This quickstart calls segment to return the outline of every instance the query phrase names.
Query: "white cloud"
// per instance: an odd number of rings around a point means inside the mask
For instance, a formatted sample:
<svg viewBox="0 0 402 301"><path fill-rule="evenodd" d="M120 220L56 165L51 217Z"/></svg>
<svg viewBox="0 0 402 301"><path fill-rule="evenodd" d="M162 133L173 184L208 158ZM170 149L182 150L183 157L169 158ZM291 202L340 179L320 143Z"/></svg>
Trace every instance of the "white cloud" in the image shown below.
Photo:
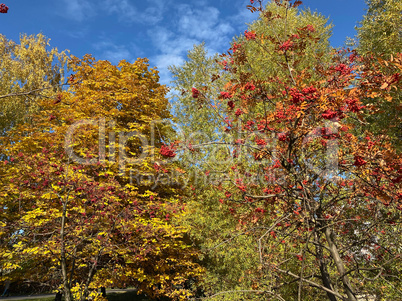
<svg viewBox="0 0 402 301"><path fill-rule="evenodd" d="M246 24L250 24L251 23L257 19L259 15L257 12L252 13L251 11L242 7L239 7L239 9L236 15L232 16L230 21L237 25L237 28L246 28Z"/></svg>
<svg viewBox="0 0 402 301"><path fill-rule="evenodd" d="M171 80L170 72L168 69L169 66L180 65L184 62L184 58L187 51L193 48L193 45L200 43L198 40L183 36L178 35L173 32L161 27L157 27L152 30L149 30L148 33L151 37L154 44L160 54L150 58L152 64L157 65L160 77L160 82L163 84L169 84Z"/></svg>
<svg viewBox="0 0 402 301"><path fill-rule="evenodd" d="M168 84L170 77L167 66L181 64L184 60L188 51L192 49L194 45L204 42L209 53L222 52L229 48L229 44L235 34L240 34L239 23L243 25L245 20L252 21L254 16L240 5L239 12L236 16L226 16L207 0L191 0L191 5L187 3L181 4L171 0L146 0L141 3L130 0L63 0L67 7L67 15L75 20L80 21L92 16L106 14L117 18L120 23L145 25L148 38L152 41L155 54L150 57L150 61L157 66L160 73L161 81ZM126 46L114 43L109 37L94 45L97 51L96 57L100 59L106 59L115 64L122 59L133 61L133 53L138 53L138 48L127 43ZM78 37L83 36L88 32L84 30L74 35ZM227 1L227 5L235 5L232 3ZM239 2L244 0L233 0Z"/></svg>
<svg viewBox="0 0 402 301"><path fill-rule="evenodd" d="M65 9L62 14L64 16L74 20L80 22L95 15L96 14L94 6L88 1L86 0L62 0L65 4Z"/></svg>
<svg viewBox="0 0 402 301"><path fill-rule="evenodd" d="M158 68L160 79L160 83L163 84L169 85L169 84L171 80L171 75L169 70L168 69L169 66L177 65L181 65L184 61L184 59L181 55L171 54L164 54L154 57L152 61L155 63Z"/></svg>
<svg viewBox="0 0 402 301"><path fill-rule="evenodd" d="M123 23L136 23L151 24L155 24L159 22L163 19L163 15L165 10L166 2L160 0L148 1L151 4L146 9L142 11L133 5L130 1L126 0L104 0L100 2L100 8L105 11L109 14L117 15L118 20Z"/></svg>
<svg viewBox="0 0 402 301"><path fill-rule="evenodd" d="M217 8L210 6L206 6L200 9L192 7L188 5L180 5L178 8L178 13L179 17L178 22L178 29L180 33L197 39L201 41L208 41L221 43L220 39L222 36L225 40L229 34L233 34L234 30L232 26L226 21L221 19L220 13Z"/></svg>
<svg viewBox="0 0 402 301"><path fill-rule="evenodd" d="M107 14L116 16L119 22L128 24L132 23L149 24L155 24L162 21L166 8L166 1L160 0L148 0L149 6L143 10L139 10L133 3L133 1L127 0L101 0L97 1L91 0L63 0L64 6L61 15L75 21L81 22L98 14Z"/></svg>
<svg viewBox="0 0 402 301"><path fill-rule="evenodd" d="M87 26L85 27L81 27L81 29L74 30L70 30L68 31L64 30L65 33L69 36L76 39L82 39L89 35L89 31L90 32L88 27Z"/></svg>
<svg viewBox="0 0 402 301"><path fill-rule="evenodd" d="M163 27L154 27L152 30L148 30L148 34L151 38L156 48L163 54L173 54L178 55L182 54L188 50L192 48L193 45L199 43L200 41L196 39L192 38L188 36L178 34L174 32Z"/></svg>
<svg viewBox="0 0 402 301"><path fill-rule="evenodd" d="M93 45L93 46L98 52L95 57L98 59L111 61L110 62L113 64L117 64L120 60L123 60L132 61L133 59L132 55L129 49L124 45L117 45L112 42L107 40L103 40Z"/></svg>
<svg viewBox="0 0 402 301"><path fill-rule="evenodd" d="M211 37L212 30L216 25L218 21L219 15L219 10L214 7L206 7L203 9L194 9L187 5L181 5L178 12L180 16L178 25L178 29L180 32L199 39L207 39Z"/></svg>
<svg viewBox="0 0 402 301"><path fill-rule="evenodd" d="M157 50L161 53L150 58L157 65L160 72L161 82L167 84L171 80L170 73L166 67L173 65L179 65L183 63L188 51L192 49L194 45L204 42L209 53L213 53L220 52L229 47L229 43L232 37L235 33L235 30L229 21L225 20L218 9L212 6L208 6L203 0L192 2L192 5L185 4L177 5L171 11L169 27L156 26L147 31L148 35L152 40Z"/></svg>
<svg viewBox="0 0 402 301"><path fill-rule="evenodd" d="M181 64L185 59L188 51L192 49L194 45L204 42L208 53L224 52L228 49L233 36L238 35L245 29L244 22L250 22L258 16L246 10L244 0L222 0L225 6L238 7L237 14L233 16L221 11L208 0L193 0L182 4L172 0L144 0L140 1L128 0L62 0L66 6L64 15L77 21L82 21L95 15L100 18L106 15L125 25L123 32L126 32L126 41L121 43L114 42L120 37L105 36L95 44L95 56L99 59L106 59L115 64L122 59L132 62L138 56L148 56L152 65L158 66L162 83L169 83L170 77L167 66ZM138 43L145 45L151 41L153 55L144 53L144 49L133 45L132 38L127 28L133 29L136 33L140 32ZM91 29L90 24L81 23L81 28L70 36L78 38L87 37Z"/></svg>
<svg viewBox="0 0 402 301"><path fill-rule="evenodd" d="M117 14L120 21L130 21L134 20L140 15L136 8L130 3L126 0L104 0L103 2L102 0L101 8L110 14Z"/></svg>
<svg viewBox="0 0 402 301"><path fill-rule="evenodd" d="M144 23L152 24L156 24L162 21L166 12L167 12L168 2L167 0L148 0L149 4L151 5L147 8L146 8L145 12L141 21Z"/></svg>
<svg viewBox="0 0 402 301"><path fill-rule="evenodd" d="M106 50L102 53L102 57L106 57L104 58L109 61L113 64L117 64L120 61L124 59L125 60L130 61L130 57L131 55L129 51L126 48L122 47L117 47L114 49Z"/></svg>

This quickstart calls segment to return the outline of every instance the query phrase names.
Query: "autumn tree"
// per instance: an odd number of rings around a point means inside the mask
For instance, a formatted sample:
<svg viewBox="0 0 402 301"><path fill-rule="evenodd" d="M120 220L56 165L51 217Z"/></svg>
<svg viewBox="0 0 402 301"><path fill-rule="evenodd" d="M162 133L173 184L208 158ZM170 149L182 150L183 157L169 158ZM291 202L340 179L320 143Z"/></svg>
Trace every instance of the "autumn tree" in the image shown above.
<svg viewBox="0 0 402 301"><path fill-rule="evenodd" d="M313 24L319 38L305 44L306 50L302 58L293 56L289 59L298 63L294 66L297 70L312 69L314 65L329 64L331 49L328 41L332 26L324 16L309 10L286 9L270 2L256 21L252 23L244 34L234 38L231 49L226 54L209 56L203 44L194 47L188 54L187 61L181 66L172 66L174 96L172 104L179 139L186 144L185 152L178 152L179 161L186 166L187 175L190 179L188 197L188 211L186 222L190 228L194 238L206 254L204 262L208 271L207 276L204 280L205 289L209 291L227 290L247 288L259 281L255 276L258 265L258 257L255 252L256 242L251 236L237 235L242 232L238 225L238 219L223 210L224 204L215 201L220 198L220 193L213 185L221 185L221 190L232 183L220 180L227 170L236 165L243 166L255 164L243 156L233 158L232 153L235 148L226 142L235 140L242 137L226 130L228 126L226 117L227 105L221 93L229 81L230 77L243 76L258 81L262 78L286 79L289 73L279 63L282 55L275 51L275 44L264 40L259 43L245 43L257 33L265 37L286 38L289 32L294 35L298 34L297 29ZM259 102L254 107L234 109L236 115L248 110L254 114L264 112L264 108ZM232 52L249 58L243 66L233 66ZM278 85L276 82L264 81L265 89L273 89ZM272 20L268 27L266 21L271 16L281 16ZM230 73L232 66L245 72ZM233 299L238 300L239 292L233 292ZM314 73L309 74L314 79ZM253 295L247 295L248 300Z"/></svg>
<svg viewBox="0 0 402 301"><path fill-rule="evenodd" d="M42 97L54 97L56 91L62 91L62 86L65 82L65 74L67 66L68 51L59 52L56 47L49 49L49 43L50 39L41 34L36 35L30 35L22 34L20 38L19 44L7 39L4 35L0 35L0 54L2 58L0 62L0 100L0 109L2 113L0 120L0 131L2 135L8 130L28 117L30 113L39 110L38 100Z"/></svg>
<svg viewBox="0 0 402 301"><path fill-rule="evenodd" d="M245 39L231 48L223 68L232 77L211 101L210 96L216 88L213 83L219 74L206 82L187 90L187 96L195 99L194 107L209 107L211 115L223 123L228 139L220 141L206 141L196 144L185 142L181 148L193 152L206 146L225 146L232 161L232 166L222 164L219 177L212 183L217 195L210 194L211 200L199 198L200 202L214 201L216 210L225 210L236 224L233 233L226 236L218 247L223 247L238 237L246 236L255 241L255 254L258 264L248 288L234 287L234 291L208 291L210 298L221 299L230 294L243 298L265 300L315 300L326 297L330 300L356 300L363 296L394 299L401 294L399 276L400 271L401 241L398 234L401 230L400 215L402 208L401 172L402 162L389 135L369 130L367 120L379 112L376 104L364 105L362 100L375 95L386 98L390 102L398 102L390 91L398 91L402 88L400 79L363 56L345 52L334 53L330 62L324 61L320 52L310 52L314 60L303 66L302 59L321 38L316 26L307 24L283 31L275 30L275 23L287 24L287 14L273 14L262 8L261 1L251 1L255 6L249 9L263 13L265 28L274 28L270 35L257 30L245 32ZM255 61L254 53L261 53L260 62L269 61L272 52L275 56L275 64L284 77L270 76L252 67ZM378 63L400 73L402 56L399 54ZM279 10L287 12L300 5L301 1L273 1ZM209 166L205 173L219 172ZM255 48L252 53L246 51Z"/></svg>
<svg viewBox="0 0 402 301"><path fill-rule="evenodd" d="M40 112L30 114L30 121L18 125L2 138L2 151L8 158L2 162L2 186L0 194L1 236L1 269L12 271L7 277L23 277L63 289L66 300L86 300L92 287L131 285L152 297L165 296L175 299L187 299L191 294L185 284L189 278L197 279L202 270L196 263L196 252L184 242L185 230L176 225L175 218L181 216L184 208L177 196L178 190L173 186L165 185L154 166L154 161L160 157L159 150L166 148L162 143L164 137L170 129L162 124L153 127L152 121L170 117L166 98L167 88L158 83L159 78L156 70L148 68L147 60L139 59L133 63L122 61L116 66L107 61L97 61L88 55L81 60L73 57L69 63L74 73L69 80L70 87L68 91L60 91L53 98L39 97ZM162 161L155 166L163 168L160 172L161 176L168 173Z"/></svg>
<svg viewBox="0 0 402 301"><path fill-rule="evenodd" d="M357 27L357 48L359 52L364 55L370 53L381 53L387 55L394 54L400 52L402 48L402 37L401 35L402 29L401 25L402 21L401 11L402 13L402 5L399 1L391 0L365 0L367 8L359 27Z"/></svg>
<svg viewBox="0 0 402 301"><path fill-rule="evenodd" d="M331 34L332 24L328 24L328 19L320 14L305 10L300 11L295 8L287 9L278 6L273 3L269 3L265 11L256 21L251 24L244 34L234 38L231 47L228 52L221 55L216 54L211 56L207 53L204 44L197 45L188 53L187 60L182 66L170 66L173 77L172 86L172 105L174 120L179 130L180 138L192 143L202 141L206 142L221 138L224 133L225 121L213 114L213 110L220 111L221 102L216 98L227 82L228 72L231 66L230 53L236 52L240 55L246 55L252 57L245 66L239 66L235 68L246 68L248 77L273 77L282 78L287 76L277 62L278 55L274 50L273 43L264 43L261 47L271 55L263 55L257 45L246 43L243 48L239 48L240 44L254 35L257 29L263 35L271 37L282 38L287 35L289 30L292 34L297 34L297 29L312 24L316 27L317 34L320 38L307 45L303 58L292 57L291 59L297 61L297 70L310 69L316 64L324 64L329 61L329 55L331 51L329 40ZM285 23L279 18L274 18L268 28L265 20L271 16L283 16L288 16ZM198 158L185 160L200 163ZM222 129L217 130L216 124L222 125ZM205 86L207 81L210 81L207 90ZM274 84L266 83L268 85L274 86ZM182 93L186 91L192 93ZM313 73L309 75L314 77ZM255 109L264 109L259 107Z"/></svg>
<svg viewBox="0 0 402 301"><path fill-rule="evenodd" d="M368 70L371 66L376 65L381 68L381 72L395 78L400 76L399 70L385 63L401 52L402 46L401 26L402 22L402 3L399 1L387 0L385 1L373 0L366 1L367 6L367 10L365 15L357 28L356 45L356 51L361 55L371 57L371 61L366 61L367 65L365 69ZM373 94L368 98L362 101L367 105L374 104L377 108L377 114L368 119L369 125L374 132L388 134L401 152L402 147L401 143L402 139L401 100L401 91L389 88L388 82L393 80L391 78L382 82L382 89L386 90L388 97L379 97L380 94ZM394 101L389 101L391 96ZM377 76L374 72L371 76Z"/></svg>

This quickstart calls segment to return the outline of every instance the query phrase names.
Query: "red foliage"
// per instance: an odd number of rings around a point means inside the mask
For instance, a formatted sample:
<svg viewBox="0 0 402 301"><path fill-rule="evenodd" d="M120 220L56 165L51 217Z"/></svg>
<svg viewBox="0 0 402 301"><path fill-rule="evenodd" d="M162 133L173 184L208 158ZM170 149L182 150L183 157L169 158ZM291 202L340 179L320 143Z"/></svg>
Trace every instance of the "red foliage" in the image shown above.
<svg viewBox="0 0 402 301"><path fill-rule="evenodd" d="M304 88L300 91L296 88L291 88L289 91L290 96L292 97L292 102L296 104L298 104L306 100L313 101L311 100L316 100L318 97L317 89L312 86ZM283 91L282 94L286 96L286 91Z"/></svg>
<svg viewBox="0 0 402 301"><path fill-rule="evenodd" d="M291 88L290 90L290 94L292 97L292 102L296 104L300 103L304 101L304 94L300 92L295 88Z"/></svg>
<svg viewBox="0 0 402 301"><path fill-rule="evenodd" d="M63 97L64 96L60 93L58 94L57 95L55 101L54 100L53 104L57 104L60 103Z"/></svg>
<svg viewBox="0 0 402 301"><path fill-rule="evenodd" d="M267 144L265 140L263 139L256 139L255 141L257 145L261 146L265 146Z"/></svg>
<svg viewBox="0 0 402 301"><path fill-rule="evenodd" d="M307 100L314 100L318 98L317 91L317 89L315 87L311 86L310 87L304 88L302 91L302 92Z"/></svg>

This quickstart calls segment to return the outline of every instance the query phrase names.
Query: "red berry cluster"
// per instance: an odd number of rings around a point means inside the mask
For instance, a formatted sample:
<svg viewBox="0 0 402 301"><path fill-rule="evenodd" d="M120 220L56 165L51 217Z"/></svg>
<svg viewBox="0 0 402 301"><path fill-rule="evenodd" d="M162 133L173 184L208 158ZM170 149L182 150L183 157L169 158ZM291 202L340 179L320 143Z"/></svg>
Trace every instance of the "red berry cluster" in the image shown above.
<svg viewBox="0 0 402 301"><path fill-rule="evenodd" d="M315 32L315 28L311 25L307 25L305 28L306 30L311 32Z"/></svg>
<svg viewBox="0 0 402 301"><path fill-rule="evenodd" d="M162 145L160 150L160 154L166 157L170 157L172 158L176 156L175 151L174 153L174 149L172 145L170 146Z"/></svg>
<svg viewBox="0 0 402 301"><path fill-rule="evenodd" d="M231 97L230 93L226 92L220 92L221 97L224 99L230 99Z"/></svg>
<svg viewBox="0 0 402 301"><path fill-rule="evenodd" d="M296 104L300 103L306 100L311 101L316 99L319 97L317 93L317 89L312 86L305 88L300 91L299 90L295 88L291 88L289 92L289 93L292 97L292 101L295 105ZM283 95L286 95L286 91L282 91Z"/></svg>
<svg viewBox="0 0 402 301"><path fill-rule="evenodd" d="M294 45L294 44L290 39L286 41L281 45L280 45L279 49L283 51L287 51L293 47Z"/></svg>
<svg viewBox="0 0 402 301"><path fill-rule="evenodd" d="M366 107L362 105L360 105L360 101L357 99L347 99L346 102L348 106L349 111L356 113L360 111L362 109Z"/></svg>
<svg viewBox="0 0 402 301"><path fill-rule="evenodd" d="M235 105L233 101L231 99L229 102L228 100L228 104L227 102L229 108L232 110L233 108L234 110Z"/></svg>
<svg viewBox="0 0 402 301"><path fill-rule="evenodd" d="M192 88L192 97L194 98L198 98L199 96L199 90L195 89L197 88Z"/></svg>
<svg viewBox="0 0 402 301"><path fill-rule="evenodd" d="M245 32L245 36L247 40L255 40L256 38L256 33L253 31L249 32L246 30Z"/></svg>
<svg viewBox="0 0 402 301"><path fill-rule="evenodd" d="M327 119L329 120L335 118L337 116L337 112L333 111L330 109L326 110L322 115L322 117L325 119Z"/></svg>
<svg viewBox="0 0 402 301"><path fill-rule="evenodd" d="M251 83L248 82L244 87L245 90L253 91L255 90L255 86Z"/></svg>
<svg viewBox="0 0 402 301"><path fill-rule="evenodd" d="M1 5L0 3L0 13L7 13L9 8L9 7L2 3Z"/></svg>
<svg viewBox="0 0 402 301"><path fill-rule="evenodd" d="M362 166L366 164L368 162L366 161L361 157L359 156L355 156L355 162L352 164L355 166Z"/></svg>

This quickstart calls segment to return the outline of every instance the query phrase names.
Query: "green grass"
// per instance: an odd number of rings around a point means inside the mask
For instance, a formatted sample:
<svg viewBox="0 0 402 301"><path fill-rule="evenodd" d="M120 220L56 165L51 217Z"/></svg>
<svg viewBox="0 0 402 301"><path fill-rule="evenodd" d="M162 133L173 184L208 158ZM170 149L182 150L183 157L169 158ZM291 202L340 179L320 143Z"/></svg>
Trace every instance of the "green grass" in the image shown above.
<svg viewBox="0 0 402 301"><path fill-rule="evenodd" d="M50 297L36 299L20 300L12 300L15 301L54 301L54 296ZM4 298L5 301L7 301L7 298Z"/></svg>

